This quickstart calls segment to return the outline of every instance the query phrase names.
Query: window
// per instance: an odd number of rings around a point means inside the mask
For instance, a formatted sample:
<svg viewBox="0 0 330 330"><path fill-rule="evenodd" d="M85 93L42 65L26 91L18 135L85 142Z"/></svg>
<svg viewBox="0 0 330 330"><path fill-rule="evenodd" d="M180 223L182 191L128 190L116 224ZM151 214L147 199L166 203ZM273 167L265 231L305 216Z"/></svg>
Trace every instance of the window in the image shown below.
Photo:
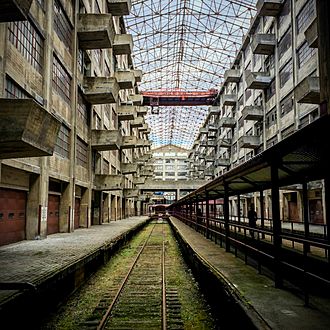
<svg viewBox="0 0 330 330"><path fill-rule="evenodd" d="M281 113L281 117L285 116L285 115L293 110L293 99L291 94L286 97L280 102Z"/></svg>
<svg viewBox="0 0 330 330"><path fill-rule="evenodd" d="M269 148L276 144L278 141L278 140L277 136L274 136L274 137L268 140L267 140L266 144L266 148Z"/></svg>
<svg viewBox="0 0 330 330"><path fill-rule="evenodd" d="M77 165L83 166L83 167L87 168L88 162L88 146L83 140L78 137L77 136L76 151L76 159Z"/></svg>
<svg viewBox="0 0 330 330"><path fill-rule="evenodd" d="M291 6L291 0L285 0L284 4L283 5L282 10L279 16L279 25L283 25L282 24L286 17L290 14Z"/></svg>
<svg viewBox="0 0 330 330"><path fill-rule="evenodd" d="M103 174L109 174L109 167L110 169L109 165L109 161L108 161L104 159L103 160Z"/></svg>
<svg viewBox="0 0 330 330"><path fill-rule="evenodd" d="M280 87L282 88L285 84L292 76L292 69L293 71L292 65L292 61L290 58L290 61L286 64L283 67L280 71L279 73L280 79Z"/></svg>
<svg viewBox="0 0 330 330"><path fill-rule="evenodd" d="M43 65L44 41L42 37L34 27L29 21L17 21L8 23L8 36L9 40L18 50L24 57L38 72L42 72Z"/></svg>
<svg viewBox="0 0 330 330"><path fill-rule="evenodd" d="M178 172L178 176L186 176L187 174L187 172Z"/></svg>
<svg viewBox="0 0 330 330"><path fill-rule="evenodd" d="M175 176L175 172L165 172L165 176L171 176L171 177Z"/></svg>
<svg viewBox="0 0 330 330"><path fill-rule="evenodd" d="M294 133L294 129L295 125L292 125L288 127L282 131L282 139L284 139L293 133Z"/></svg>
<svg viewBox="0 0 330 330"><path fill-rule="evenodd" d="M89 126L89 109L88 105L83 98L82 94L79 90L78 94L78 98L77 113L77 118L82 121L85 125Z"/></svg>
<svg viewBox="0 0 330 330"><path fill-rule="evenodd" d="M29 96L27 92L18 85L11 79L8 77L6 77L6 78L5 97L8 98L20 98L18 99L25 98L29 98Z"/></svg>
<svg viewBox="0 0 330 330"><path fill-rule="evenodd" d="M276 86L275 79L273 79L271 83L270 82L270 86L266 89L265 97L266 95L266 101L267 103L274 94L275 96L276 90Z"/></svg>
<svg viewBox="0 0 330 330"><path fill-rule="evenodd" d="M118 125L117 114L114 110L113 108L112 111L112 123L115 129L116 127L117 129Z"/></svg>
<svg viewBox="0 0 330 330"><path fill-rule="evenodd" d="M60 128L56 144L54 150L56 153L67 159L69 159L70 151L70 129L63 125Z"/></svg>
<svg viewBox="0 0 330 330"><path fill-rule="evenodd" d="M65 69L59 61L56 56L54 56L53 67L53 87L56 92L61 96L63 100L69 104L70 104L71 92L71 78Z"/></svg>
<svg viewBox="0 0 330 330"><path fill-rule="evenodd" d="M266 58L265 63L265 70L266 72L270 72L274 67L274 55L270 55Z"/></svg>
<svg viewBox="0 0 330 330"><path fill-rule="evenodd" d="M276 124L277 117L276 108L275 108L266 115L266 128L268 128Z"/></svg>
<svg viewBox="0 0 330 330"><path fill-rule="evenodd" d="M245 92L245 99L246 101L251 97L252 93L251 89L247 89Z"/></svg>
<svg viewBox="0 0 330 330"><path fill-rule="evenodd" d="M314 56L316 52L314 48L311 48L309 47L307 42L304 42L298 50L298 54L297 52L298 58L298 67L301 68L308 60Z"/></svg>
<svg viewBox="0 0 330 330"><path fill-rule="evenodd" d="M302 32L309 22L311 18L315 15L315 11L314 0L309 0L303 7L298 14L296 19L297 25L297 31L298 33Z"/></svg>
<svg viewBox="0 0 330 330"><path fill-rule="evenodd" d="M66 14L58 0L55 0L54 5L54 29L59 38L69 50L71 53L72 49L72 38L73 34L72 31L73 31L70 23L68 18L67 18Z"/></svg>
<svg viewBox="0 0 330 330"><path fill-rule="evenodd" d="M285 33L279 42L278 46L278 50L279 58L280 59L284 54L291 46L292 42L291 37L292 39L291 26Z"/></svg>

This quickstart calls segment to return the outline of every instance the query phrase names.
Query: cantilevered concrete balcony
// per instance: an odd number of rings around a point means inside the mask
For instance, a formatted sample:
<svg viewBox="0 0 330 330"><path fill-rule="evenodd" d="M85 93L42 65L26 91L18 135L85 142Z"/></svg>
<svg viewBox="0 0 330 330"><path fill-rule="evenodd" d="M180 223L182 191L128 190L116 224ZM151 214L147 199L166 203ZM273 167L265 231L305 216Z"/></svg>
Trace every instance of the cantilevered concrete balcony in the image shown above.
<svg viewBox="0 0 330 330"><path fill-rule="evenodd" d="M245 106L242 111L242 116L244 121L245 120L258 121L263 119L263 108L262 106L252 105L250 106Z"/></svg>
<svg viewBox="0 0 330 330"><path fill-rule="evenodd" d="M122 137L122 141L121 148L124 149L133 149L137 147L137 140L138 140L136 136L124 136Z"/></svg>
<svg viewBox="0 0 330 330"><path fill-rule="evenodd" d="M236 124L236 121L234 117L222 117L219 121L219 127L229 128L233 128Z"/></svg>
<svg viewBox="0 0 330 330"><path fill-rule="evenodd" d="M129 70L124 70L126 71L117 71L115 72L115 76L119 85L120 89L132 89L134 88L135 80L134 74L133 72Z"/></svg>
<svg viewBox="0 0 330 330"><path fill-rule="evenodd" d="M131 8L131 0L107 0L108 6L108 12L115 16L120 16L129 15Z"/></svg>
<svg viewBox="0 0 330 330"><path fill-rule="evenodd" d="M209 106L209 111L210 115L215 115L215 116L219 115L220 111L220 107L218 106L211 106L210 108Z"/></svg>
<svg viewBox="0 0 330 330"><path fill-rule="evenodd" d="M252 36L251 46L253 54L256 54L269 55L274 53L274 51L276 43L276 39L275 34L256 34Z"/></svg>
<svg viewBox="0 0 330 330"><path fill-rule="evenodd" d="M140 175L147 177L152 177L154 173L153 169L152 171L145 170L141 170L143 171L140 171Z"/></svg>
<svg viewBox="0 0 330 330"><path fill-rule="evenodd" d="M136 118L132 121L130 123L131 128L139 128L143 127L143 126L145 122L145 121L143 117L139 117L137 118Z"/></svg>
<svg viewBox="0 0 330 330"><path fill-rule="evenodd" d="M137 173L138 165L133 163L121 163L121 173L124 175L130 174L134 174Z"/></svg>
<svg viewBox="0 0 330 330"><path fill-rule="evenodd" d="M132 53L133 47L133 39L132 35L128 34L116 34L115 37L113 47L113 54L116 55L129 55Z"/></svg>
<svg viewBox="0 0 330 330"><path fill-rule="evenodd" d="M305 37L308 44L310 48L318 48L318 38L317 23L317 19L315 18L308 26L304 32Z"/></svg>
<svg viewBox="0 0 330 330"><path fill-rule="evenodd" d="M217 132L218 128L213 124L209 124L207 125L208 131L213 132Z"/></svg>
<svg viewBox="0 0 330 330"><path fill-rule="evenodd" d="M206 127L201 127L199 130L200 134L208 134L208 128Z"/></svg>
<svg viewBox="0 0 330 330"><path fill-rule="evenodd" d="M95 190L101 191L105 191L122 190L124 187L125 178L121 175L117 175L97 174L99 175L95 175L94 183L95 187Z"/></svg>
<svg viewBox="0 0 330 330"><path fill-rule="evenodd" d="M33 99L0 99L0 159L11 158L30 157L49 156L53 153L61 123L56 117L48 112Z"/></svg>
<svg viewBox="0 0 330 330"><path fill-rule="evenodd" d="M238 83L240 79L241 73L240 75L240 70L236 69L228 69L230 70L226 70L224 74L224 82L225 84L230 83Z"/></svg>
<svg viewBox="0 0 330 330"><path fill-rule="evenodd" d="M118 120L120 121L124 121L133 120L137 117L136 108L135 106L127 105L120 105L122 106L118 106L117 111Z"/></svg>
<svg viewBox="0 0 330 330"><path fill-rule="evenodd" d="M141 82L142 80L142 74L143 76L142 70L135 69L131 71L135 72L134 73L136 83L137 82Z"/></svg>
<svg viewBox="0 0 330 330"><path fill-rule="evenodd" d="M130 101L134 104L132 105L141 106L143 103L143 95L139 94L133 94L129 95L129 101Z"/></svg>
<svg viewBox="0 0 330 330"><path fill-rule="evenodd" d="M221 138L219 138L217 142L218 146L222 148L231 148L231 139Z"/></svg>
<svg viewBox="0 0 330 330"><path fill-rule="evenodd" d="M119 130L92 130L91 141L92 148L99 151L117 150L120 149L122 142L122 137Z"/></svg>
<svg viewBox="0 0 330 330"><path fill-rule="evenodd" d="M272 80L272 78L269 73L265 72L252 72L247 70L245 74L246 74L246 81L247 89L264 89L268 88Z"/></svg>
<svg viewBox="0 0 330 330"><path fill-rule="evenodd" d="M205 161L208 163L213 163L215 159L215 156L213 155L208 155L205 157Z"/></svg>
<svg viewBox="0 0 330 330"><path fill-rule="evenodd" d="M215 166L219 166L226 167L230 165L230 159L228 158L219 157L215 162Z"/></svg>
<svg viewBox="0 0 330 330"><path fill-rule="evenodd" d="M77 32L78 37L79 41L79 48L84 49L94 49L111 48L114 42L115 32L112 18L112 14L79 14Z"/></svg>
<svg viewBox="0 0 330 330"><path fill-rule="evenodd" d="M84 95L87 101L92 104L101 104L116 103L118 98L119 90L120 89L118 84L116 78L110 77L85 77L83 84L84 91Z"/></svg>
<svg viewBox="0 0 330 330"><path fill-rule="evenodd" d="M146 180L146 177L142 176L138 177L134 177L133 180L133 184L138 185L144 184Z"/></svg>
<svg viewBox="0 0 330 330"><path fill-rule="evenodd" d="M152 165L144 165L142 169L142 170L149 171L154 171L154 166Z"/></svg>
<svg viewBox="0 0 330 330"><path fill-rule="evenodd" d="M222 105L225 106L235 106L237 101L237 97L236 94L223 94L222 99Z"/></svg>
<svg viewBox="0 0 330 330"><path fill-rule="evenodd" d="M208 167L210 168L206 168L204 171L204 175L207 177L212 177L214 175L214 171L213 167Z"/></svg>
<svg viewBox="0 0 330 330"><path fill-rule="evenodd" d="M263 16L277 16L280 14L283 4L283 0L258 0L257 4L256 5L258 15Z"/></svg>
<svg viewBox="0 0 330 330"><path fill-rule="evenodd" d="M20 21L25 20L26 20L32 3L32 0L1 0L0 3L0 22Z"/></svg>
<svg viewBox="0 0 330 330"><path fill-rule="evenodd" d="M149 140L143 139L137 139L136 143L136 147L140 148L149 147L151 146L151 142Z"/></svg>
<svg viewBox="0 0 330 330"><path fill-rule="evenodd" d="M212 148L216 147L216 143L215 140L208 140L207 142L207 146L208 148Z"/></svg>
<svg viewBox="0 0 330 330"><path fill-rule="evenodd" d="M147 114L148 108L144 106L138 106L137 108L137 112L138 116L145 116Z"/></svg>
<svg viewBox="0 0 330 330"><path fill-rule="evenodd" d="M139 189L126 188L123 190L123 194L125 198L137 198L139 195Z"/></svg>
<svg viewBox="0 0 330 330"><path fill-rule="evenodd" d="M144 164L149 161L152 157L152 155L148 153L146 154L145 154L139 157L135 158L134 159L134 163L141 164L143 165Z"/></svg>
<svg viewBox="0 0 330 330"><path fill-rule="evenodd" d="M253 149L255 149L259 147L260 145L260 136L256 136L244 135L246 136L241 136L238 140L238 144L240 148Z"/></svg>
<svg viewBox="0 0 330 330"><path fill-rule="evenodd" d="M144 124L140 127L138 127L138 131L142 132L146 132L150 129L149 128L147 123L142 123Z"/></svg>
<svg viewBox="0 0 330 330"><path fill-rule="evenodd" d="M294 94L295 98L299 104L300 103L319 104L320 102L320 90L319 77L313 77L309 76L305 78L295 87Z"/></svg>

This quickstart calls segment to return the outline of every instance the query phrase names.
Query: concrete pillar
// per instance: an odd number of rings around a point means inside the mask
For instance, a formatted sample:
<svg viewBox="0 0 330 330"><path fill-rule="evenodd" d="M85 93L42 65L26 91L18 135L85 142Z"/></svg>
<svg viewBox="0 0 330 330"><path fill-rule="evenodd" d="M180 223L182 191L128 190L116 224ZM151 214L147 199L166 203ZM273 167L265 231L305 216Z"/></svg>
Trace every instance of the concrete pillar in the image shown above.
<svg viewBox="0 0 330 330"><path fill-rule="evenodd" d="M63 185L62 193L60 202L59 217L59 232L69 232L73 231L74 226L73 211L73 206L74 204L72 198L73 197L72 192L72 184L68 183Z"/></svg>
<svg viewBox="0 0 330 330"><path fill-rule="evenodd" d="M318 31L318 47L319 67L320 89L321 114L330 114L330 64L329 60L330 48L330 22L329 18L330 14L330 4L329 0L317 0L316 3L317 9Z"/></svg>
<svg viewBox="0 0 330 330"><path fill-rule="evenodd" d="M225 181L224 186L224 202L223 206L225 226L225 238L226 252L230 252L230 241L229 218L229 198L228 189L228 185Z"/></svg>

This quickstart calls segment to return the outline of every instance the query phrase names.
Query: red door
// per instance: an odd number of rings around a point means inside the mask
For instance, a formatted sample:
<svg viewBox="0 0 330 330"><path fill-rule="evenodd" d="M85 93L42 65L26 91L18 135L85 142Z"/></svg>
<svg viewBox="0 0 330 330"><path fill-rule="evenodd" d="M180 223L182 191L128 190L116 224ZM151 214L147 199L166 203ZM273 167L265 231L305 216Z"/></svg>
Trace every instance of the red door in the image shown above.
<svg viewBox="0 0 330 330"><path fill-rule="evenodd" d="M0 245L8 244L23 240L25 239L26 213L26 192L17 190L0 188Z"/></svg>
<svg viewBox="0 0 330 330"><path fill-rule="evenodd" d="M79 198L75 198L75 205L74 222L74 229L75 229L79 228L80 216L80 200Z"/></svg>
<svg viewBox="0 0 330 330"><path fill-rule="evenodd" d="M60 196L56 195L49 195L48 198L48 208L47 229L47 233L48 235L52 234L60 232L59 231L59 212L60 200Z"/></svg>

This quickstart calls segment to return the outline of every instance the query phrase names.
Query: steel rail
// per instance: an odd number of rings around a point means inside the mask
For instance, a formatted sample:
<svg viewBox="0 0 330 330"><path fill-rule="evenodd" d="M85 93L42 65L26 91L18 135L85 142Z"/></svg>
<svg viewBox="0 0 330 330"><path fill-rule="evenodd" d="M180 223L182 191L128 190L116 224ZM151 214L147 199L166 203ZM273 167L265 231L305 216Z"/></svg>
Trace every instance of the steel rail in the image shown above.
<svg viewBox="0 0 330 330"><path fill-rule="evenodd" d="M165 330L167 329L167 320L166 301L166 287L165 268L165 242L164 223L162 226L163 231L163 235L162 254L162 299L162 329Z"/></svg>
<svg viewBox="0 0 330 330"><path fill-rule="evenodd" d="M157 224L155 224L144 243L133 262L129 270L121 284L112 302L103 316L101 321L100 322L97 327L97 330L103 330L105 326L110 314L122 291L130 275L138 260L146 245L149 240L154 229L156 225Z"/></svg>

